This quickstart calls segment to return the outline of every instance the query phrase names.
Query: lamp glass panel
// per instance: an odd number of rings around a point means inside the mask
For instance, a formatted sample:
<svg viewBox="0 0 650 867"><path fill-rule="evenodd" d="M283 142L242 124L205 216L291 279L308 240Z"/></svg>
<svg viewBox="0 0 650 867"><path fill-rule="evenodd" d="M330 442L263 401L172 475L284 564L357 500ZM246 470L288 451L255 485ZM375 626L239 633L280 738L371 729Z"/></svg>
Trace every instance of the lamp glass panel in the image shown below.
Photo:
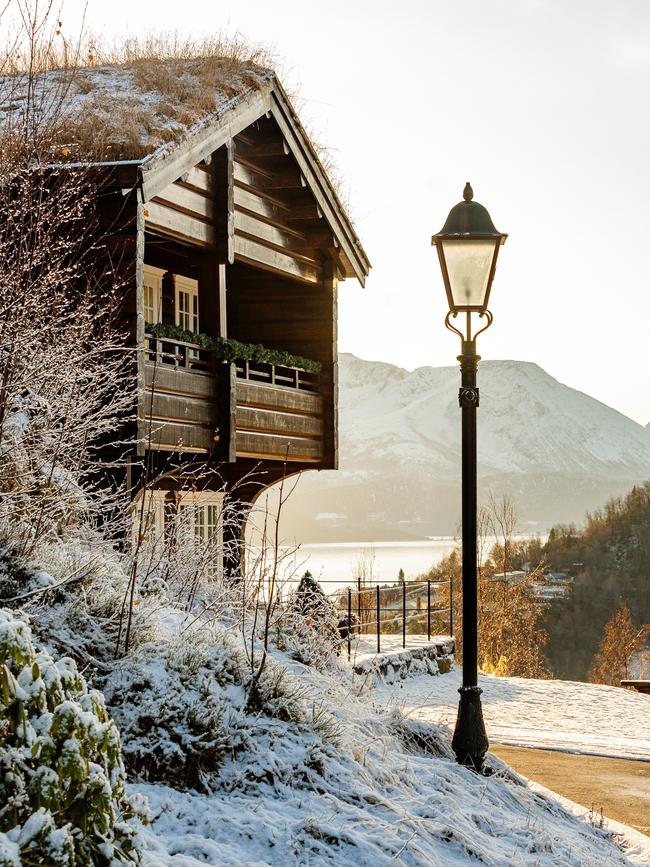
<svg viewBox="0 0 650 867"><path fill-rule="evenodd" d="M449 277L451 292L455 308L474 307L483 307L496 244L499 240L444 240L442 242L445 260Z"/></svg>

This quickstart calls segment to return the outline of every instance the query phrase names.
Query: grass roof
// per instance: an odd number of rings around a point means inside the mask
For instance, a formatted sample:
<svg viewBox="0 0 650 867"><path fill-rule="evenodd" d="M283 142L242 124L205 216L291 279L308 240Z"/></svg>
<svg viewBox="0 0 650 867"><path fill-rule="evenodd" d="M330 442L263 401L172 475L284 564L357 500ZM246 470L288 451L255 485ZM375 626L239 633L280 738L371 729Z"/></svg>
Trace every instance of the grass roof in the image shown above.
<svg viewBox="0 0 650 867"><path fill-rule="evenodd" d="M0 127L6 131L36 124L63 157L74 159L109 160L140 159L166 145L182 140L197 125L203 124L233 108L250 94L269 86L274 74L269 65L270 55L262 49L250 49L243 40L208 40L198 43L158 38L142 42L129 41L115 52L100 51L92 43L74 53L74 59L50 53L29 69L17 62L0 77Z"/></svg>

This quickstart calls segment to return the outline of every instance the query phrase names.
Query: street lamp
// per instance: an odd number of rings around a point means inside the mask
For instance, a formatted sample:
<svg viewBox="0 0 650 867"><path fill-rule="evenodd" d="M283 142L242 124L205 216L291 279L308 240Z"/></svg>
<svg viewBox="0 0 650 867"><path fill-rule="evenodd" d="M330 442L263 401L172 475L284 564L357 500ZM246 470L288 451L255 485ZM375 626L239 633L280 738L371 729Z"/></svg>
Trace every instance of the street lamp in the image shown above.
<svg viewBox="0 0 650 867"><path fill-rule="evenodd" d="M487 307L499 249L508 235L496 231L487 209L473 200L473 191L468 181L463 192L463 200L452 208L442 230L432 237L432 244L436 245L449 306L445 326L461 338L459 402L462 414L462 522L463 674L458 714L452 745L459 763L480 771L489 745L483 719L477 665L477 482L476 411L479 404L479 391L476 385L476 374L480 357L476 353L476 337L492 324L492 315ZM451 322L460 314L465 316L465 334ZM485 323L472 335L472 314Z"/></svg>

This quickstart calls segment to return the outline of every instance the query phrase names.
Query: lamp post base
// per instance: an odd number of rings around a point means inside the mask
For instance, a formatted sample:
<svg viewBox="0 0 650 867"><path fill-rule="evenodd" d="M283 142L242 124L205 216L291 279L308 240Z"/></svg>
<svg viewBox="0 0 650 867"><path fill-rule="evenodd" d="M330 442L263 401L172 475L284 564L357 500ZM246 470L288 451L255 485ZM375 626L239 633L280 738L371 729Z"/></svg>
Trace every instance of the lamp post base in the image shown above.
<svg viewBox="0 0 650 867"><path fill-rule="evenodd" d="M464 686L459 688L460 697L458 715L452 742L452 747L458 763L470 768L478 772L482 770L485 754L488 750L489 744L484 723L480 696L482 692L481 688L477 686Z"/></svg>

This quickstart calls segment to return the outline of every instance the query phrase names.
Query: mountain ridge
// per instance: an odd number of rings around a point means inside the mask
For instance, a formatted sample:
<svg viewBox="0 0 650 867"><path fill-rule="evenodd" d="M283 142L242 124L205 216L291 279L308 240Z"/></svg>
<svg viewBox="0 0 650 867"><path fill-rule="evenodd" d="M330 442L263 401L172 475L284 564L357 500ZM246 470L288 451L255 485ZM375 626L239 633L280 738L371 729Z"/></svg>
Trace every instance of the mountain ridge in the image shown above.
<svg viewBox="0 0 650 867"><path fill-rule="evenodd" d="M454 532L459 514L460 448L459 375L458 366L422 367L409 371L387 362L372 362L344 352L339 362L340 471L304 474L294 497L299 509L289 506L286 524L297 538L318 539L325 524L316 518L318 511L342 515L340 522L386 537L391 528L418 535ZM516 501L523 523L543 529L560 521L582 522L585 512L601 506L609 497L625 493L634 483L650 478L650 430L589 395L561 383L535 363L509 359L482 361L479 367L480 408L478 418L478 453L479 497L507 493Z"/></svg>

